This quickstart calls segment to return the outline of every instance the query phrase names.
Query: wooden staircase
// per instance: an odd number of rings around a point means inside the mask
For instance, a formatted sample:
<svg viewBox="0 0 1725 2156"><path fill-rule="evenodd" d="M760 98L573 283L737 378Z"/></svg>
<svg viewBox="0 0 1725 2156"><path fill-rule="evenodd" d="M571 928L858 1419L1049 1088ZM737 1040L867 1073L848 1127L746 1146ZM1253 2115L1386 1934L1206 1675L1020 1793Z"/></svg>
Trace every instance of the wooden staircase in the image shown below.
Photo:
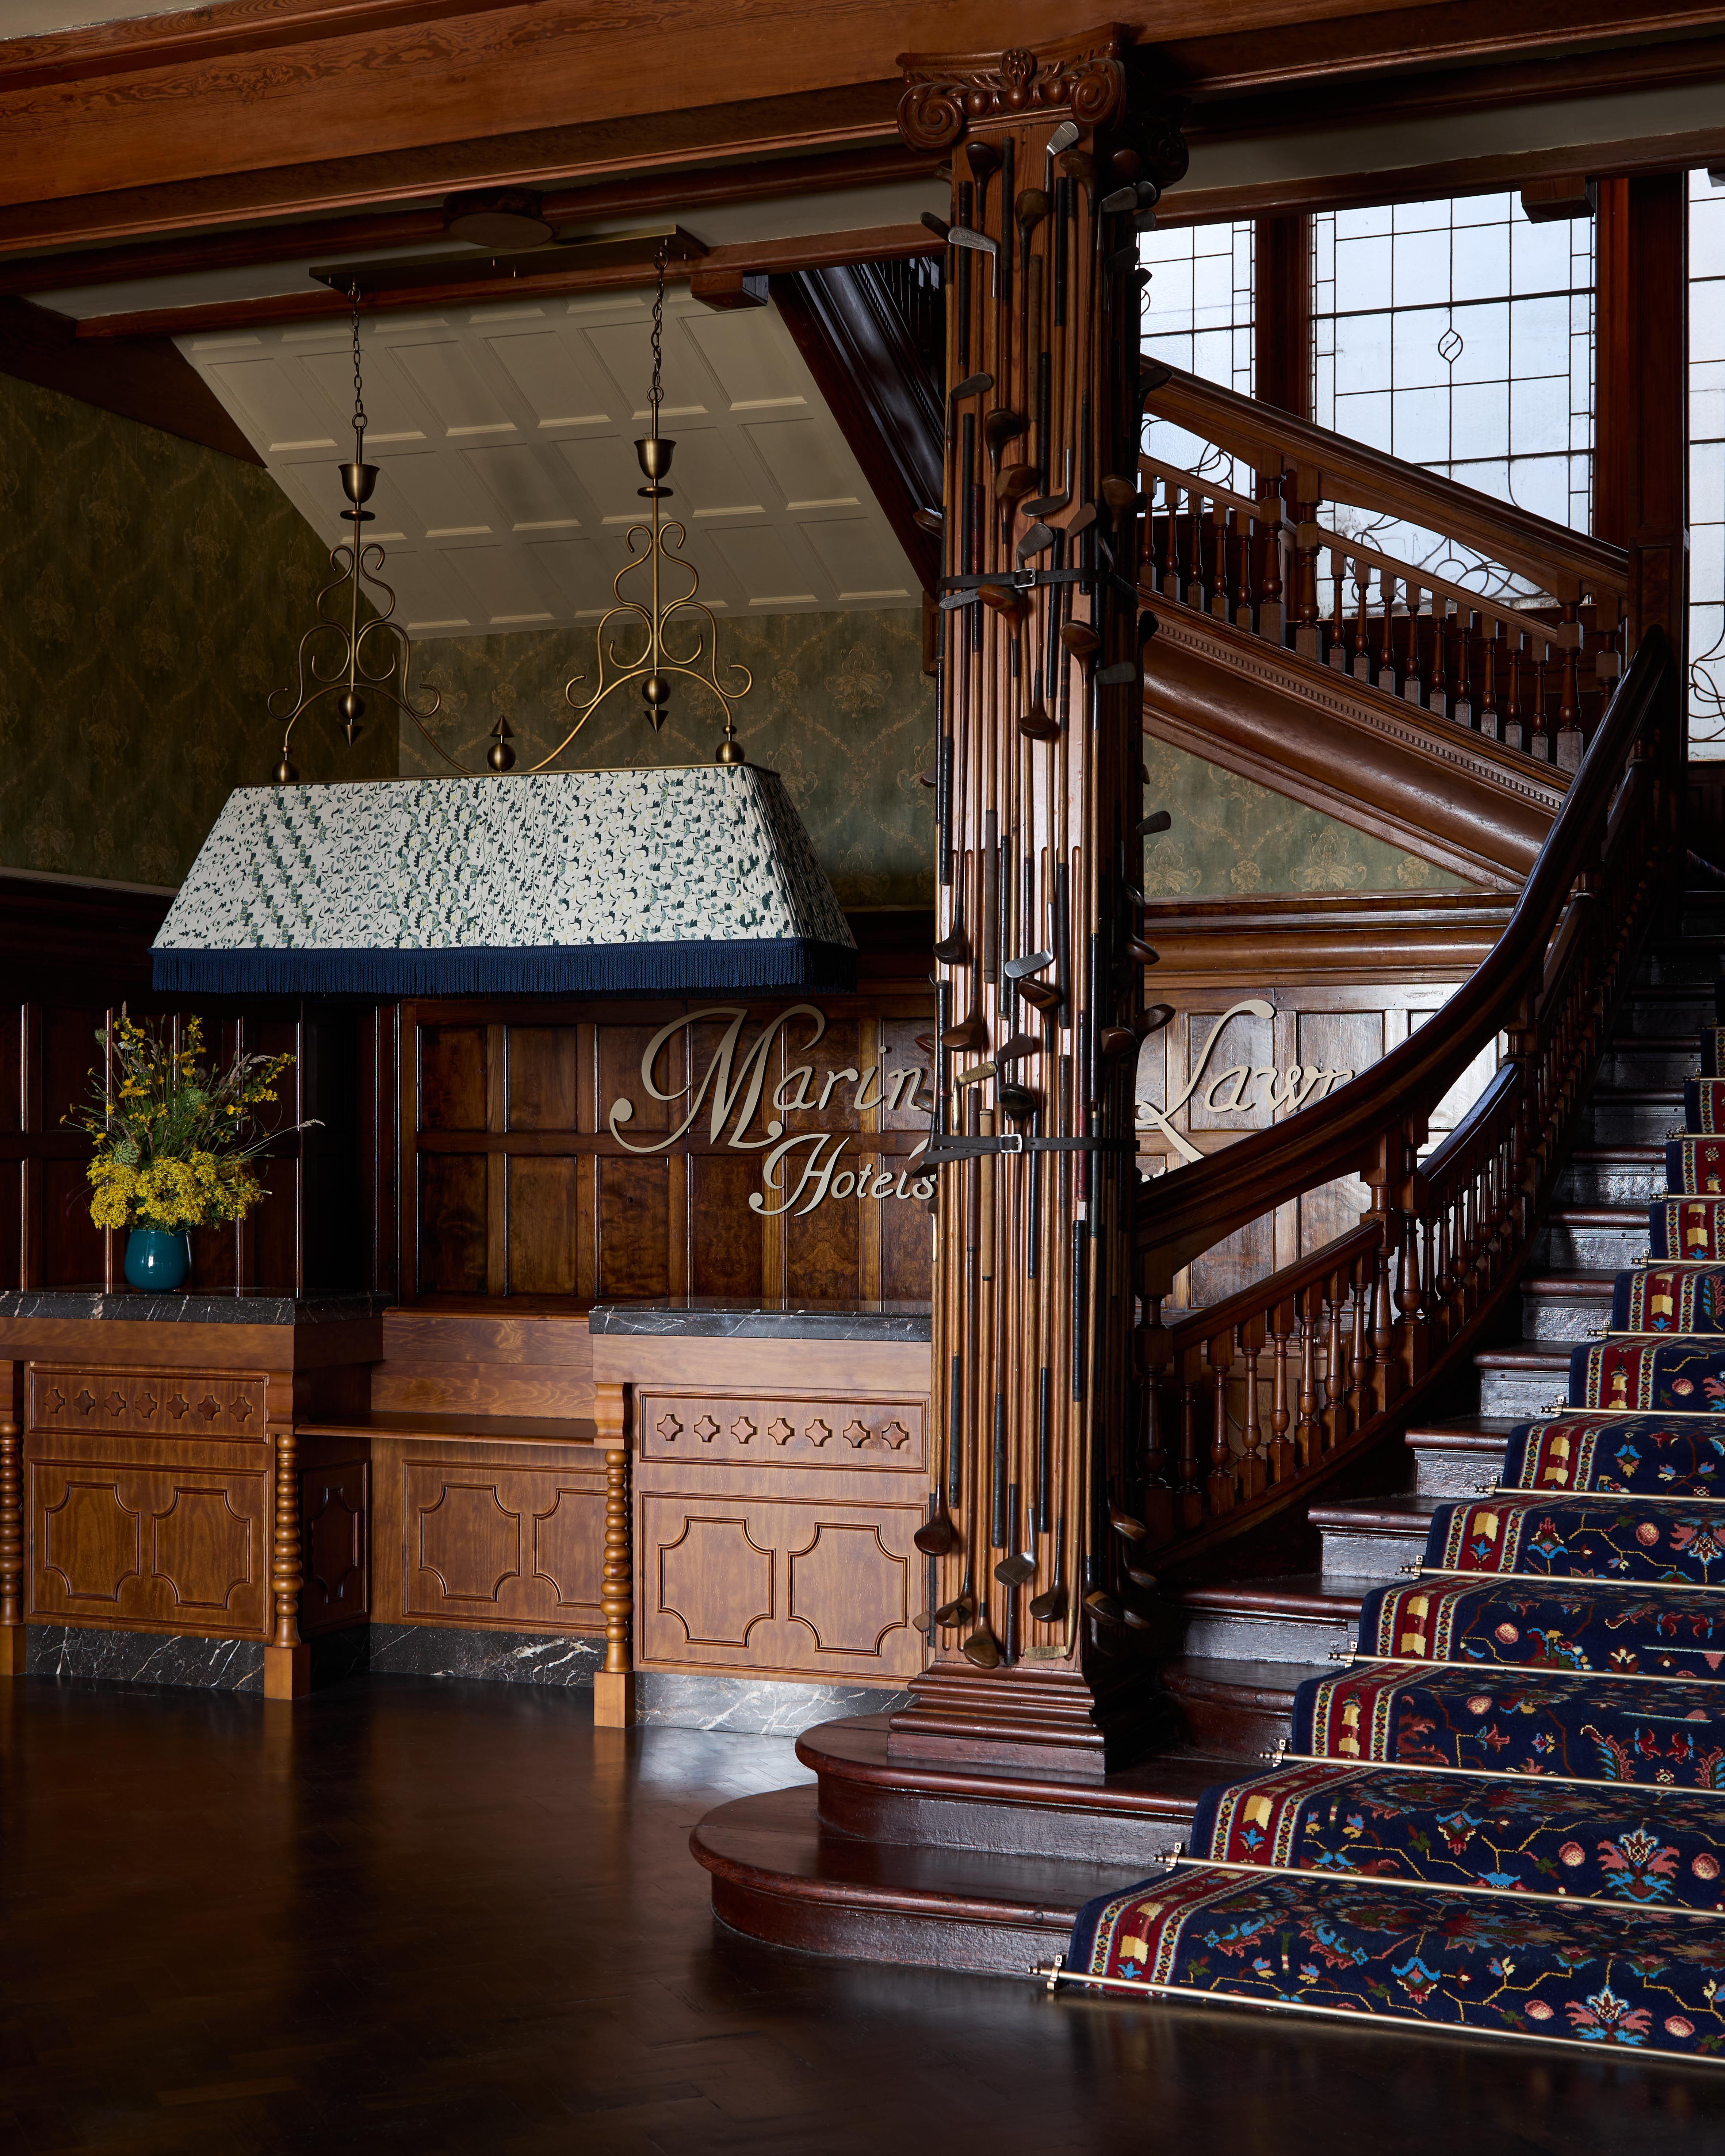
<svg viewBox="0 0 1725 2156"><path fill-rule="evenodd" d="M1359 1464L1356 1487L1317 1497L1281 1522L1268 1552L1244 1548L1235 1562L1170 1594L1159 1614L1168 1651L1155 1671L1164 1707L1161 1747L1140 1764L1090 1787L981 1767L970 1773L888 1762L886 1717L860 1717L809 1730L796 1748L814 1783L726 1804L703 1819L691 1837L694 1855L713 1873L714 1913L739 1932L817 1953L1016 1976L1063 1948L1079 1907L1093 1897L1127 1888L1183 1839L1197 1795L1273 1750L1286 1732L1295 1686L1351 1645L1363 1596L1419 1562L1434 1504L1470 1492L1498 1466L1508 1430L1563 1395L1571 1348L1608 1321L1614 1273L1646 1247L1646 1207L1663 1183L1663 1137L1680 1113L1681 1080L1693 1072L1696 1030L1712 1018L1712 979L1725 962L1725 891L1686 892L1678 916L1643 955L1581 1113L1576 1142L1493 1342L1479 1348L1446 1412L1414 1418L1400 1440Z"/></svg>

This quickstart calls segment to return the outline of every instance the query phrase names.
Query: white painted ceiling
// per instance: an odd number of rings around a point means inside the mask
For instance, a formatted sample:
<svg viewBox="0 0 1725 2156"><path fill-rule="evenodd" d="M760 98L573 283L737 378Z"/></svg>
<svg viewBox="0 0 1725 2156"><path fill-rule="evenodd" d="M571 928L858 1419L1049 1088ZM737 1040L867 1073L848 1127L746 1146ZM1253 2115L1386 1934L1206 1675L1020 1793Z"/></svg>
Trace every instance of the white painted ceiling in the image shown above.
<svg viewBox="0 0 1725 2156"><path fill-rule="evenodd" d="M595 622L610 603L628 527L647 515L633 439L647 430L650 291L368 317L363 331L368 459L381 467L367 536L384 543L399 619L419 638L502 632ZM677 441L667 515L683 519L703 598L719 614L867 610L919 603L919 587L775 306L714 313L674 287L666 299L663 432ZM352 361L346 324L291 325L178 339L180 347L257 449L270 473L327 545L344 538L337 465L351 454Z"/></svg>

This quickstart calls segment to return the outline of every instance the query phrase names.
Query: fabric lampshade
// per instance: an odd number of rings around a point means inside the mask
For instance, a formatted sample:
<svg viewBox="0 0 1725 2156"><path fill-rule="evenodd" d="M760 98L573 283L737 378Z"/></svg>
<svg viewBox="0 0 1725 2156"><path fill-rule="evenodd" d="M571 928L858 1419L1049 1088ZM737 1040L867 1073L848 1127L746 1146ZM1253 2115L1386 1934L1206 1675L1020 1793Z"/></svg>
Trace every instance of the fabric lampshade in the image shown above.
<svg viewBox="0 0 1725 2156"><path fill-rule="evenodd" d="M172 906L152 949L156 988L178 993L421 995L514 993L670 994L748 989L846 991L855 987L856 950L848 927L780 778L750 765L674 767L238 789L230 796Z"/></svg>

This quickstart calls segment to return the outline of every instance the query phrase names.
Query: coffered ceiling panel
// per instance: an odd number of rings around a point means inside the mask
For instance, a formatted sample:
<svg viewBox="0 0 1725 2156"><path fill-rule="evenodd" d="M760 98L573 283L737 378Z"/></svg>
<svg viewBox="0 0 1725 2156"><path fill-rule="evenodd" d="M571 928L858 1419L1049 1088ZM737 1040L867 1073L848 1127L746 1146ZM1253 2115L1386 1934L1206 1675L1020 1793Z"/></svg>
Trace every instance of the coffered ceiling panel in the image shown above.
<svg viewBox="0 0 1725 2156"><path fill-rule="evenodd" d="M647 516L633 442L648 425L650 294L625 293L367 320L363 333L368 457L381 467L368 535L384 542L400 619L420 637L479 634L594 621L610 605L627 529ZM677 290L666 299L662 429L677 441L666 516L682 522L703 598L720 614L906 607L919 603L917 582L775 307L715 315ZM346 536L337 465L349 451L353 373L344 327L294 326L181 340L181 348L256 448L284 490L330 546Z"/></svg>

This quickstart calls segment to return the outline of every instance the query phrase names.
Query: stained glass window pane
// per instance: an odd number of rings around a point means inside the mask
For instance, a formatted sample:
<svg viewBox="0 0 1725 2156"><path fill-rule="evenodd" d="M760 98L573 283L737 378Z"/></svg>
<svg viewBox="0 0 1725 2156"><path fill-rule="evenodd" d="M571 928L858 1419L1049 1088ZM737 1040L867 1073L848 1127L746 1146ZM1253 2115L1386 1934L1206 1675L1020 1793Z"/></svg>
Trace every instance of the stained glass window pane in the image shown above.
<svg viewBox="0 0 1725 2156"><path fill-rule="evenodd" d="M1254 394L1254 224L1249 221L1148 232L1141 236L1140 260L1151 274L1142 300L1141 337L1143 352L1208 381L1247 395ZM1144 446L1146 453L1225 485L1235 484L1232 459L1169 423L1151 418L1145 427Z"/></svg>
<svg viewBox="0 0 1725 2156"><path fill-rule="evenodd" d="M1704 170L1689 175L1689 284L1688 328L1690 565L1688 721L1690 754L1698 760L1725 760L1725 190L1712 187Z"/></svg>

